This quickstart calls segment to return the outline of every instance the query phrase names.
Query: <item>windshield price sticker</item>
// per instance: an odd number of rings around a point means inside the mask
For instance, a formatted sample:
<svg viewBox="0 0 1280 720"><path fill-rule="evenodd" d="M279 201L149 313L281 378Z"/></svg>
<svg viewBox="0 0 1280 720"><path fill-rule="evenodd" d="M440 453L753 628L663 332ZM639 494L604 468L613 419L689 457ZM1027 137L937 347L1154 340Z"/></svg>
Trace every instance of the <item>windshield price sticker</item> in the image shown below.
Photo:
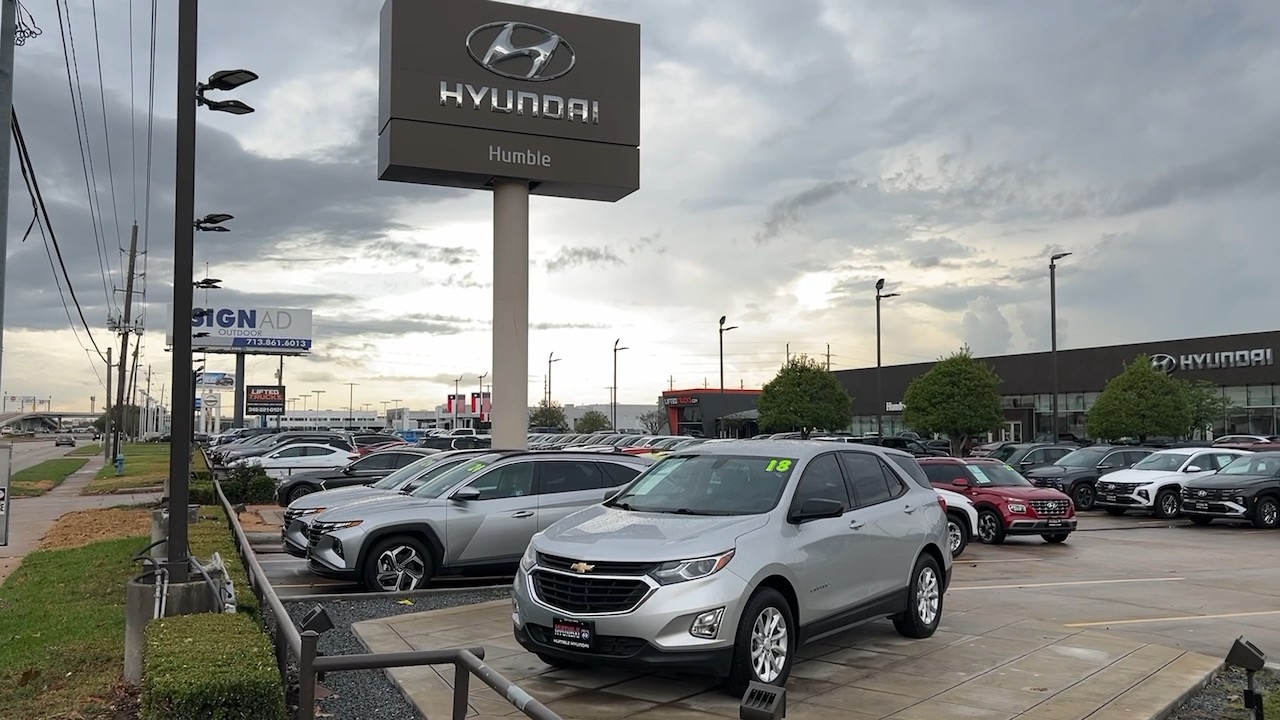
<svg viewBox="0 0 1280 720"><path fill-rule="evenodd" d="M775 472L784 473L789 471L794 461L791 459L776 458L774 459L770 459L765 468L765 472Z"/></svg>
<svg viewBox="0 0 1280 720"><path fill-rule="evenodd" d="M486 467L486 463L476 462L466 467L467 472L473 473L477 471Z"/></svg>

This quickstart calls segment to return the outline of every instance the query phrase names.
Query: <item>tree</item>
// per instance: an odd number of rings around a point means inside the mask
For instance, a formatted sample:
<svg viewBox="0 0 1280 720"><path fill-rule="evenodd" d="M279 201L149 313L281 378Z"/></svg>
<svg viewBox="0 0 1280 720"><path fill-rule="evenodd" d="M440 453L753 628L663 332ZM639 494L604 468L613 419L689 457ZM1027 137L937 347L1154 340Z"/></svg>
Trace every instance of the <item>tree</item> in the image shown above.
<svg viewBox="0 0 1280 720"><path fill-rule="evenodd" d="M904 394L903 422L921 434L944 434L950 438L952 454L958 456L970 438L997 430L1004 421L1002 401L999 390L1001 380L990 366L973 358L971 349L967 345L948 357L939 359L929 370L912 381Z"/></svg>
<svg viewBox="0 0 1280 720"><path fill-rule="evenodd" d="M659 408L643 413L638 418L643 428L651 434L658 434L665 430L669 432L669 420L667 412L664 408L660 407Z"/></svg>
<svg viewBox="0 0 1280 720"><path fill-rule="evenodd" d="M806 439L814 429L835 430L847 428L852 421L852 399L837 379L826 370L825 365L804 355L799 355L790 359L770 382L765 385L757 403L761 429L766 432L783 432L799 430Z"/></svg>
<svg viewBox="0 0 1280 720"><path fill-rule="evenodd" d="M1222 421L1231 404L1230 398L1224 396L1221 388L1212 382L1201 380L1181 380L1190 416L1188 437L1192 437L1218 422Z"/></svg>
<svg viewBox="0 0 1280 720"><path fill-rule="evenodd" d="M1088 414L1086 431L1095 438L1113 440L1124 437L1132 437L1141 442L1152 436L1168 436L1181 437L1192 424L1192 413L1185 384L1153 367L1144 353L1125 365L1123 372L1109 380Z"/></svg>
<svg viewBox="0 0 1280 720"><path fill-rule="evenodd" d="M574 424L574 431L578 433L592 433L613 429L608 417L602 412L595 410L587 410Z"/></svg>
<svg viewBox="0 0 1280 720"><path fill-rule="evenodd" d="M529 422L529 427L549 427L556 428L562 432L567 431L569 427L569 423L561 405L553 401L549 403L544 398L530 415Z"/></svg>

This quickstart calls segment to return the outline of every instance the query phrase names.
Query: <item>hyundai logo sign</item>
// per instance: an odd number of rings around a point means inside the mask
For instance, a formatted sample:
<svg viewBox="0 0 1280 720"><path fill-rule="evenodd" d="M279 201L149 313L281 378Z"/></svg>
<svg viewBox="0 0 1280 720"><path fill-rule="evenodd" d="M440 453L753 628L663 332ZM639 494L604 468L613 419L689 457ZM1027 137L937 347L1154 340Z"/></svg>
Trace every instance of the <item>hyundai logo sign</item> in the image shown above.
<svg viewBox="0 0 1280 720"><path fill-rule="evenodd" d="M1176 370L1178 366L1178 360L1171 355L1162 353L1153 355L1150 358L1152 368L1165 374L1170 374Z"/></svg>
<svg viewBox="0 0 1280 720"><path fill-rule="evenodd" d="M548 81L562 77L572 70L576 62L576 54L571 46L556 33L536 25L518 22L492 22L477 27L468 34L465 42L471 57L484 68L497 75L511 79L529 81ZM479 37L494 29L499 30L482 54L478 50L484 46ZM512 60L527 60L528 69L521 72L513 70ZM538 39L525 43L520 43L515 40L516 31L522 31L523 36L533 35ZM518 67L524 67L526 63L520 62Z"/></svg>

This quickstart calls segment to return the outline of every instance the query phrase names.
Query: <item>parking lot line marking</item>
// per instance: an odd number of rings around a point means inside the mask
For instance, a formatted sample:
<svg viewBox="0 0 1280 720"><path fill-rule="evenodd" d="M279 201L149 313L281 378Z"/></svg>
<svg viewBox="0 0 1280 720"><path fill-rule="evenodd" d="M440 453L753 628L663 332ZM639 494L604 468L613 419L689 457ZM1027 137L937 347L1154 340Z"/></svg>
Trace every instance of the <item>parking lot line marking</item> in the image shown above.
<svg viewBox="0 0 1280 720"><path fill-rule="evenodd" d="M990 559L968 560L956 560L955 564L999 563L1018 562L1029 562L1040 561L1040 558L1010 558L1006 559Z"/></svg>
<svg viewBox="0 0 1280 720"><path fill-rule="evenodd" d="M963 590L979 590L1012 589L1066 586L1076 586L1110 584L1180 581L1187 579L1180 577L1170 578L1137 578L1106 580L1051 582L977 586L953 586L948 589L952 591Z"/></svg>
<svg viewBox="0 0 1280 720"><path fill-rule="evenodd" d="M1280 610L1264 611L1200 615L1190 615L1107 621L1101 621L1078 623L1068 623L1063 626L1068 627L1085 627L1136 624L1180 621L1250 617L1276 615L1280 614Z"/></svg>
<svg viewBox="0 0 1280 720"><path fill-rule="evenodd" d="M300 588L329 587L354 586L356 583L340 582L333 582L331 583L318 583L296 584L273 584L273 587L278 588Z"/></svg>

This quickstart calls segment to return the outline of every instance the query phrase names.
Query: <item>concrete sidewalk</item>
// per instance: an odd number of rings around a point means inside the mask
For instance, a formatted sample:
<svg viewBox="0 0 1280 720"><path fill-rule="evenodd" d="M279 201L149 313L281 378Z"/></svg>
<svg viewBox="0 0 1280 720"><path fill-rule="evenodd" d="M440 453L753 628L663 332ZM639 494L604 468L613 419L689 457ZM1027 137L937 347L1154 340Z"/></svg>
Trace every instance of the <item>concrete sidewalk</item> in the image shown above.
<svg viewBox="0 0 1280 720"><path fill-rule="evenodd" d="M900 638L888 622L876 622L803 648L787 686L789 720L946 720L954 718L993 720L1158 720L1212 677L1221 667L1221 660L1093 630L1078 631L1038 620L1022 619L991 611L975 610L946 614L939 631L926 641ZM690 677L665 677L605 669L554 670L520 647L513 637L509 600L356 623L352 628L371 652L388 652L483 646L487 664L568 720L615 720L619 718L690 720L720 720L738 717L738 699L728 696L709 680ZM421 667L390 670L388 675L428 720L448 717L451 708L452 668ZM471 709L476 718L511 716L519 711L479 681L471 680Z"/></svg>
<svg viewBox="0 0 1280 720"><path fill-rule="evenodd" d="M8 546L0 546L0 584L18 567L25 555L38 548L40 541L60 517L69 512L158 501L163 493L116 494L84 496L80 494L105 463L102 455L94 455L82 468L71 475L60 485L42 496L11 499L9 507L10 519Z"/></svg>

